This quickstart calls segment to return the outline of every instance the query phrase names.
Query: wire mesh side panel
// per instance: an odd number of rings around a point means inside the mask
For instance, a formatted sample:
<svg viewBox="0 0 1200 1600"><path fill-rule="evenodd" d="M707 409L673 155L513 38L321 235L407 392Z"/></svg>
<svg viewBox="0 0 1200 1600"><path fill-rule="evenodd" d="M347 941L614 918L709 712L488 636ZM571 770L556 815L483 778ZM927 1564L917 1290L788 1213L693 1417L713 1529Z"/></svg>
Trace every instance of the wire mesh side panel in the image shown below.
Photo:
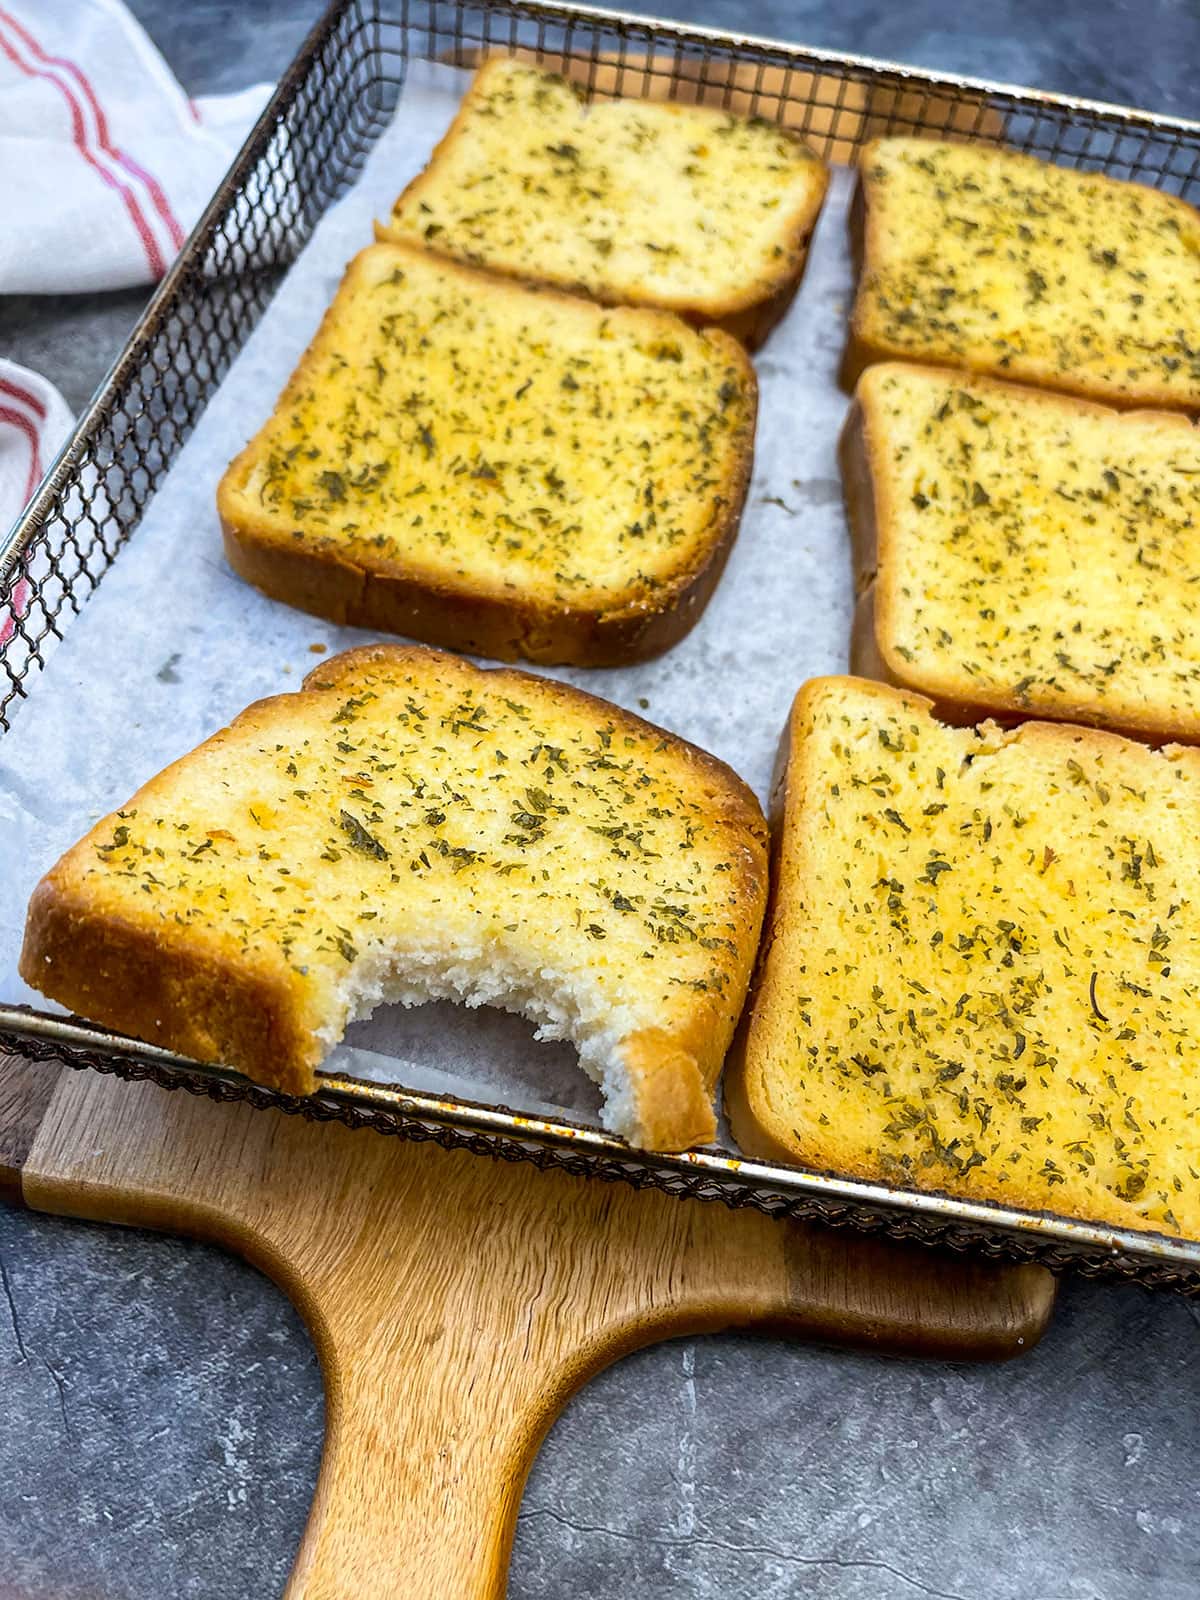
<svg viewBox="0 0 1200 1600"><path fill-rule="evenodd" d="M15 702L127 541L171 462L323 211L352 180L386 115L390 85L382 80L373 10L358 0L348 0L281 83L277 119L255 137L202 218L197 238L164 283L136 336L90 409L72 446L0 551L0 729L7 730Z"/></svg>
<svg viewBox="0 0 1200 1600"><path fill-rule="evenodd" d="M1139 112L1106 111L1052 96L1001 87L985 87L729 35L718 39L666 24L573 11L537 3L461 3L457 0L385 0L380 49L472 67L488 53L518 54L579 81L591 94L667 98L716 104L738 115L760 116L796 129L826 160L848 162L871 137L906 134L999 142L1065 165L1103 171L1200 201L1200 131Z"/></svg>
<svg viewBox="0 0 1200 1600"><path fill-rule="evenodd" d="M1073 1270L1088 1276L1137 1281L1146 1287L1200 1296L1200 1269L1140 1254L1069 1244L1049 1236L983 1227L908 1210L803 1192L797 1188L770 1188L741 1181L736 1172L684 1171L654 1164L654 1157L597 1155L508 1134L446 1123L415 1113L321 1096L301 1098L247 1082L235 1082L200 1069L193 1071L20 1037L0 1031L0 1060L6 1050L27 1058L62 1062L76 1069L93 1070L225 1102L247 1103L257 1110L273 1110L319 1122L335 1121L350 1127L536 1167L594 1181L619 1182L638 1189L652 1188L678 1198L752 1209L779 1220L793 1220L881 1236L893 1241L1002 1261L1038 1264L1054 1271Z"/></svg>
<svg viewBox="0 0 1200 1600"><path fill-rule="evenodd" d="M0 731L8 728L13 705L135 528L165 472L323 211L351 183L400 94L408 61L422 57L469 69L488 53L516 53L571 76L594 95L622 94L706 103L794 128L828 161L850 162L869 138L898 132L1003 142L1064 164L1102 170L1200 200L1200 133L1192 128L1007 90L966 85L791 48L516 0L380 0L338 0L284 79L270 121L254 135L53 475L0 553ZM415 1116L393 1116L328 1101L289 1102L266 1090L39 1044L12 1036L4 1042L27 1053L291 1111L610 1180L650 1185L672 1193L983 1253L1130 1276L1164 1287L1195 1288L1195 1275L1139 1257L1084 1255L1059 1242L1001 1234L903 1211L849 1204L616 1158L602 1158Z"/></svg>
<svg viewBox="0 0 1200 1600"><path fill-rule="evenodd" d="M260 130L209 208L195 241L171 275L60 466L0 551L0 730L7 729L13 704L127 539L172 459L324 208L351 182L400 93L407 61L418 56L470 68L490 52L516 53L574 77L595 95L625 94L717 104L736 114L765 117L797 130L829 161L851 161L869 137L907 133L1000 141L1068 165L1098 169L1200 200L1200 133L1137 113L1124 115L1006 89L986 89L773 44L700 35L690 30L515 0L381 0L340 0L282 82L273 125Z"/></svg>

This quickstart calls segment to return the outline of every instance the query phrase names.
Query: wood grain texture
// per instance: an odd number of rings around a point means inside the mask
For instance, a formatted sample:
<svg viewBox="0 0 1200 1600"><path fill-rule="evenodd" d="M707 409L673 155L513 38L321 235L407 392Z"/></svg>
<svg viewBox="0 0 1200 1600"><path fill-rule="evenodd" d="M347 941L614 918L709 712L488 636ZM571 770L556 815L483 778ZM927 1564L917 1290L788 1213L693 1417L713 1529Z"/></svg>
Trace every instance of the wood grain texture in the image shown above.
<svg viewBox="0 0 1200 1600"><path fill-rule="evenodd" d="M21 1172L60 1077L64 1069L54 1064L36 1063L0 1052L0 1201L19 1203L21 1196Z"/></svg>
<svg viewBox="0 0 1200 1600"><path fill-rule="evenodd" d="M412 1144L87 1074L63 1073L24 1163L22 1194L34 1209L189 1233L234 1249L270 1274L298 1304L318 1347L327 1391L327 1435L319 1485L288 1593L292 1600L372 1600L381 1595L475 1600L502 1595L518 1504L530 1462L544 1433L573 1389L620 1354L670 1335L734 1326L939 1355L994 1358L1033 1346L1053 1304L1053 1281L1038 1269L975 1266L852 1236L774 1222L761 1216Z"/></svg>

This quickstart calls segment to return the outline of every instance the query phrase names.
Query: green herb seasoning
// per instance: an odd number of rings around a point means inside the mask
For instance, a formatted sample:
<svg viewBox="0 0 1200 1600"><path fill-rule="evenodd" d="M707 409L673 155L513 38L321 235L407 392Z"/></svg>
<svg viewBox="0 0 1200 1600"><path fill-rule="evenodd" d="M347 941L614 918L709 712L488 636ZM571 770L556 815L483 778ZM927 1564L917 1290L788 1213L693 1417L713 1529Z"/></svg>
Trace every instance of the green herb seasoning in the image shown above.
<svg viewBox="0 0 1200 1600"><path fill-rule="evenodd" d="M904 137L877 141L864 152L862 171L870 223L870 241L854 317L855 334L875 351L953 365L1104 399L1196 408L1200 400L1200 214L1173 195L992 147Z"/></svg>

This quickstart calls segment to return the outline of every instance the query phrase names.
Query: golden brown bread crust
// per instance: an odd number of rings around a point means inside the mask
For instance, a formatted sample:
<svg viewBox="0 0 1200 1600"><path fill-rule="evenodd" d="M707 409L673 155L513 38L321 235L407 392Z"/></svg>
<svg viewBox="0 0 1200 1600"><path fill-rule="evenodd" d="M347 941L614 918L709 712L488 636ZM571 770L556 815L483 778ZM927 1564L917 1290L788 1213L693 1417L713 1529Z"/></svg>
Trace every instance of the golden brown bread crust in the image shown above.
<svg viewBox="0 0 1200 1600"><path fill-rule="evenodd" d="M804 813L805 764L802 745L795 746L793 730L826 686L848 686L849 679L813 679L796 694L780 745L770 805L771 853L771 888L754 974L723 1079L724 1106L734 1138L746 1156L829 1173L834 1176L916 1191L960 1196L973 1201L1044 1213L1048 1210L1046 1192L1023 1189L1020 1183L991 1192L972 1176L957 1184L937 1181L932 1172L918 1165L901 1180L881 1168L877 1151L849 1149L839 1140L836 1161L802 1153L813 1137L792 1129L764 1093L751 1058L751 1025L775 1003L767 963L788 904L803 903L803 891L785 880L783 853L785 821L796 849L803 852L821 832L820 812ZM1053 722L1027 722L1016 737L1042 748L1061 746L1072 758L1084 749L1091 755L1118 762L1131 743L1117 732ZM1048 1208L1095 1223L1143 1230L1154 1227L1130 1200L1111 1193L1092 1196L1084 1209ZM853 687L879 696L882 708L938 718L937 707L926 695L860 679ZM1196 750L1173 743L1160 751L1163 760L1186 762L1195 770ZM989 719L980 732L1005 737ZM773 981L782 984L782 972Z"/></svg>
<svg viewBox="0 0 1200 1600"><path fill-rule="evenodd" d="M848 227L855 301L847 326L847 336L839 371L839 383L848 393L853 393L858 380L867 366L888 357L888 353L871 344L860 336L856 326L856 312L859 286L863 275L866 245L867 211L862 165L872 145L868 144L862 152L848 215Z"/></svg>
<svg viewBox="0 0 1200 1600"><path fill-rule="evenodd" d="M790 263L788 274L769 298L739 310L731 310L709 322L700 315L688 315L684 318L695 327L712 326L726 332L752 354L763 346L771 332L788 311L802 283L816 220L816 215L805 227L799 227L787 251L787 258Z"/></svg>
<svg viewBox="0 0 1200 1600"><path fill-rule="evenodd" d="M782 892L782 859L793 724L799 696L794 698L777 745L768 802L769 858L767 902L750 984L730 1048L722 1080L723 1106L734 1140L745 1154L790 1165L796 1162L795 1150L775 1137L768 1126L754 1114L749 1100L748 1081L750 1069L747 1055L751 1024L766 978L768 960L778 927Z"/></svg>
<svg viewBox="0 0 1200 1600"><path fill-rule="evenodd" d="M656 1149L683 1150L714 1141L717 1127L712 1095L723 1060L697 1038L693 1051L683 1048L661 1029L640 1031L625 1042L624 1055L647 1147Z"/></svg>
<svg viewBox="0 0 1200 1600"><path fill-rule="evenodd" d="M821 167L822 181L808 210L796 216L789 236L781 251L767 292L748 290L719 304L709 303L699 309L680 304L667 304L649 294L627 293L619 297L596 293L585 285L513 272L498 264L487 269L529 284L596 299L600 304L640 306L671 311L695 328L722 329L752 353L762 346L772 329L786 313L802 282L812 236L828 189L828 169L813 157L814 165ZM481 65L450 126L434 148L426 167L406 184L392 208L397 210L404 200L419 194L435 170L439 157L456 142L471 111L471 101L485 89L489 63L505 58L492 57ZM384 223L375 223L375 237L381 241L394 241L398 236ZM794 129L780 127L779 134L807 151L805 141ZM438 250L436 243L425 242L428 249L448 260L457 258Z"/></svg>
<svg viewBox="0 0 1200 1600"><path fill-rule="evenodd" d="M732 305L726 310L716 307L702 312L666 306L648 296L640 298L629 295L619 298L597 294L581 283L565 285L551 279L507 272L503 267L488 268L496 274L550 293L558 293L591 299L603 305L663 310L679 317L696 330L721 331L735 339L747 353L757 352L789 309L803 281L810 246L825 189L811 217L800 220L785 252L777 283L768 296L745 305ZM378 222L374 232L378 242L395 242L395 235ZM457 265L457 259L428 245L428 252ZM420 182L418 177L402 193L401 199Z"/></svg>
<svg viewBox="0 0 1200 1600"><path fill-rule="evenodd" d="M640 736L653 736L663 748L672 747L695 771L698 779L713 786L707 798L721 800L722 808L739 825L766 837L761 808L752 790L731 767L703 748L592 692L512 666L480 666L424 645L388 641L358 646L331 657L312 668L303 680L301 692L347 686L373 670L420 668L440 659L467 678L479 680L490 689L508 685L515 693L532 684L549 699L571 706L586 706L618 726Z"/></svg>
<svg viewBox="0 0 1200 1600"><path fill-rule="evenodd" d="M864 408L857 396L853 401L838 439L838 457L852 550L852 564L857 598L852 623L848 667L852 674L901 688L911 687L896 677L880 649L876 631L876 575L879 562L879 530Z"/></svg>
<svg viewBox="0 0 1200 1600"><path fill-rule="evenodd" d="M861 401L856 397L852 403L840 433L838 443L838 458L851 544L855 591L858 595L873 582L878 565L878 529L875 504L874 478L871 469L865 417Z"/></svg>
<svg viewBox="0 0 1200 1600"><path fill-rule="evenodd" d="M304 1059L312 1052L296 1029L290 994L274 972L239 971L225 964L218 954L189 946L182 938L151 937L145 928L95 919L94 908L49 874L40 881L30 902L19 968L23 980L80 1016L103 1019L106 1027L201 1061L236 1061L248 1076L296 1096L313 1091L313 1066Z"/></svg>
<svg viewBox="0 0 1200 1600"><path fill-rule="evenodd" d="M882 488L871 464L875 450L869 414L858 394L852 402L839 437L838 456L851 544L856 600L851 633L849 667L852 674L897 688L926 702L939 720L953 726L975 726L988 720L1007 728L1031 721L1060 720L1097 726L1123 737L1151 744L1200 744L1200 739L1179 726L1178 718L1147 701L1136 707L1134 716L1117 721L1092 715L1082 704L1058 718L1051 708L1029 709L1007 685L998 684L986 702L968 702L937 693L931 683L918 680L919 663L909 664L887 646L886 616L880 629L878 569L890 558L891 521L886 505L881 504ZM1099 416L1117 409L1095 401L1061 394L1059 404ZM1020 386L989 378L982 380L996 388L1020 391ZM930 371L952 376L948 369L925 368Z"/></svg>
<svg viewBox="0 0 1200 1600"><path fill-rule="evenodd" d="M229 951L164 918L152 935L144 925L102 913L71 877L65 857L38 882L28 909L18 972L27 983L60 1004L118 1031L202 1061L233 1062L250 1076L294 1095L311 1093L320 1052L312 1035L298 1024L295 993L286 968L231 960ZM192 759L190 752L140 788L125 809L149 803L160 784ZM200 748L225 738L231 729L273 703L270 699L254 703Z"/></svg>
<svg viewBox="0 0 1200 1600"><path fill-rule="evenodd" d="M151 927L111 913L78 883L73 855L112 830L115 816L102 821L40 881L30 902L19 969L24 980L57 1002L112 1029L191 1057L222 1063L289 1094L305 1095L316 1089L316 1069L324 1052L305 1013L293 970L284 962L250 961L234 940L163 917ZM518 695L536 684L538 694L574 709L592 708L610 725L675 749L714 815L739 832L732 856L740 903L747 909L736 931L737 961L747 973L755 951L767 887L766 831L756 797L731 769L707 752L592 694L518 670L481 668L420 646L382 644L361 647L322 662L309 673L299 694L346 690L381 673L414 669L449 673ZM635 1032L624 1043L625 1059L647 1145L680 1150L714 1138L713 1094L741 998L697 993L684 1026ZM142 787L122 811L152 810L157 792L198 753L190 752ZM198 748L206 750L297 694L257 701Z"/></svg>
<svg viewBox="0 0 1200 1600"><path fill-rule="evenodd" d="M737 1019L717 996L697 997L688 1028L642 1030L625 1042L625 1055L648 1147L662 1150L683 1149L710 1142L717 1136L713 1097ZM742 925L738 935L738 959L749 969L758 945L763 905L769 892L767 832L756 796L734 771L708 752L591 693L538 678L536 682L560 691L563 700L588 703L620 726L639 732L652 731L676 747L696 769L697 782L711 786L709 799L720 802L733 824L758 842L756 849L738 851L740 893L748 905L761 909ZM358 647L314 668L305 679L304 687L351 682L381 655L392 658L410 647L389 644ZM533 676L518 669L474 667L459 663L465 670L510 683L515 693Z"/></svg>
<svg viewBox="0 0 1200 1600"><path fill-rule="evenodd" d="M488 593L482 586L438 584L425 575L401 569L373 573L331 554L316 552L233 513L227 488L249 456L250 446L233 461L217 494L225 557L236 573L264 593L292 607L337 623L402 635L428 645L505 662L524 660L540 664L609 667L638 663L662 654L684 638L702 615L720 579L738 532L753 465L752 449L743 456L722 510L719 536L705 549L703 563L656 592L654 608L640 602L607 613L583 608L544 607L518 598Z"/></svg>
<svg viewBox="0 0 1200 1600"><path fill-rule="evenodd" d="M477 592L455 592L415 576L370 573L332 556L320 556L280 540L267 543L222 517L224 551L232 569L271 598L336 623L401 635L426 644L504 662L524 660L540 664L602 668L642 662L669 650L690 631L707 605L722 574L736 535L748 481L747 471L723 520L723 532L700 570L673 587L664 610L635 606L616 612L550 610Z"/></svg>
<svg viewBox="0 0 1200 1600"><path fill-rule="evenodd" d="M887 142L886 136L868 141L859 152L855 188L849 212L849 236L855 292L839 374L839 385L851 394L863 372L871 365L890 360L914 362L923 365L949 364L951 358L880 343L863 331L863 302L859 292L868 262L878 250L878 223L869 206L864 172L877 146ZM1149 407L1195 414L1196 403L1164 387L1140 387L1135 393L1107 389L1098 397L1095 387L1075 379L1068 373L1056 375L1053 383L1041 381L1031 373L1021 376L1021 383L1105 405L1118 410L1140 410ZM988 377L997 376L990 362L965 359L958 363L962 370Z"/></svg>
<svg viewBox="0 0 1200 1600"><path fill-rule="evenodd" d="M756 373L742 343L716 328L708 336L725 342L730 358L741 371L749 414L744 447L731 461L731 475L721 488L719 521L700 549L692 549L693 559L655 589L652 600L636 599L609 610L540 602L468 576L440 579L400 560L383 560L371 571L337 554L313 549L265 516L249 513L241 501L241 485L259 457L257 436L230 463L217 488L217 504L226 558L236 573L272 598L335 623L399 634L429 645L503 661L527 660L538 664L604 667L634 664L662 654L681 640L699 620L719 581L738 532L753 468L758 393ZM336 307L332 304L280 400L303 382L324 336L334 325ZM487 284L490 274L445 256L445 272ZM538 291L547 301L574 304L579 298L553 287ZM680 327L673 313L649 310L643 315L661 319L666 330ZM435 253L391 244L424 257Z"/></svg>

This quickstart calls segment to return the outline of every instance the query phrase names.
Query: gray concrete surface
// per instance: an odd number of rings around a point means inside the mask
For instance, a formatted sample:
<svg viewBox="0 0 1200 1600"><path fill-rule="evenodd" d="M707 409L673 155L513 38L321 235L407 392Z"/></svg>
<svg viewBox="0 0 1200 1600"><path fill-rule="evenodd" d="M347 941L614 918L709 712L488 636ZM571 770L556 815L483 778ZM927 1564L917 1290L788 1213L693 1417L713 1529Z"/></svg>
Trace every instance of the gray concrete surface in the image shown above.
<svg viewBox="0 0 1200 1600"><path fill-rule="evenodd" d="M529 1479L513 1561L512 1600L578 1596L813 1597L830 1600L1191 1600L1200 1594L1200 1308L1177 1300L1072 1281L1043 1347L1005 1368L923 1365L733 1336L664 1344L620 1363L579 1394L550 1435ZM282 1590L318 1469L322 1416L319 1371L296 1313L272 1286L240 1262L193 1243L0 1211L0 1600L259 1600ZM869 0L658 0L654 9L700 21L1197 115L1200 12L1193 0L1097 5L1084 0L874 4ZM281 71L316 10L311 0L133 0L135 9L191 92L220 91ZM0 302L0 351L47 372L76 406L88 396L137 313L141 295Z"/></svg>

